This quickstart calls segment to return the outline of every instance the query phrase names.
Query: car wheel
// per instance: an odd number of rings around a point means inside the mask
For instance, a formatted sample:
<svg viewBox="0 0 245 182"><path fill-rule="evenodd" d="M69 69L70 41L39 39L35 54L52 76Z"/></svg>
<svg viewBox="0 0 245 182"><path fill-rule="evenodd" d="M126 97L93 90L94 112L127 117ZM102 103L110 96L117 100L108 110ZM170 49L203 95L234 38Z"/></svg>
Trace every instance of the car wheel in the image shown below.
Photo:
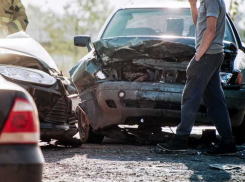
<svg viewBox="0 0 245 182"><path fill-rule="evenodd" d="M82 112L79 112L78 122L79 134L80 138L83 143L87 143L89 137L90 129L89 125L85 116Z"/></svg>
<svg viewBox="0 0 245 182"><path fill-rule="evenodd" d="M97 144L102 142L104 138L104 136L102 135L97 134L92 131L92 127L90 126L88 121L84 114L81 112L79 113L80 117L79 115L79 120L78 125L80 138L83 143L97 143Z"/></svg>
<svg viewBox="0 0 245 182"><path fill-rule="evenodd" d="M242 124L239 126L233 127L233 134L235 138L237 146L238 145L243 145L245 142L245 119L244 119Z"/></svg>

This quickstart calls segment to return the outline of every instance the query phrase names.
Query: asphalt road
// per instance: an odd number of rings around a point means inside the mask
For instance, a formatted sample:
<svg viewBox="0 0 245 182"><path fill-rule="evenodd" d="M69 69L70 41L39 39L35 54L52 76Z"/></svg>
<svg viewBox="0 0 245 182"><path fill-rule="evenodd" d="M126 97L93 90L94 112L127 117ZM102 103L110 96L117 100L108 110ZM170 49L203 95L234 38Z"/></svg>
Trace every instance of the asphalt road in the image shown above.
<svg viewBox="0 0 245 182"><path fill-rule="evenodd" d="M201 154L202 149L192 149L185 153L180 153L156 154L154 151L155 146L140 146L116 140L107 139L101 144L85 144L81 147L77 148L72 148L56 147L48 145L42 145L42 150L45 157L46 163L44 167L43 181L46 182L50 181L61 182L80 182L84 181L89 182L95 181L104 182L144 181L148 182L152 181L156 182L161 181L210 181L214 182L225 181L245 181L245 146L239 147L240 152L235 156L230 157L226 156L220 157L212 157ZM228 168L230 169L214 169L209 166L213 164L218 164L218 167Z"/></svg>

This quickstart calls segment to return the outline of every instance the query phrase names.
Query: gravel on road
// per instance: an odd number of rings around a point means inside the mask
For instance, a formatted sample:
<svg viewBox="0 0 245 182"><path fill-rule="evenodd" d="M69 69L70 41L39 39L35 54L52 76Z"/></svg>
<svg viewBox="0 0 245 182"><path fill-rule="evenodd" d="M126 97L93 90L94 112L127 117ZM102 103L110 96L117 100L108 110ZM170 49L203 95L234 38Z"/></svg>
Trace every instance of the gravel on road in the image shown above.
<svg viewBox="0 0 245 182"><path fill-rule="evenodd" d="M235 156L231 156L215 157L202 155L200 150L193 149L188 152L184 153L156 154L154 151L155 146L138 146L119 141L109 140L99 144L85 144L81 147L77 148L72 148L56 147L48 145L41 146L46 162L44 168L43 181L48 182L52 181L57 182L95 182L129 182L133 181L140 182L145 182L172 181L213 181L217 182L222 181L245 181L245 146L239 147L240 153ZM219 164L221 167L225 165L229 170L222 170L211 168L211 164Z"/></svg>

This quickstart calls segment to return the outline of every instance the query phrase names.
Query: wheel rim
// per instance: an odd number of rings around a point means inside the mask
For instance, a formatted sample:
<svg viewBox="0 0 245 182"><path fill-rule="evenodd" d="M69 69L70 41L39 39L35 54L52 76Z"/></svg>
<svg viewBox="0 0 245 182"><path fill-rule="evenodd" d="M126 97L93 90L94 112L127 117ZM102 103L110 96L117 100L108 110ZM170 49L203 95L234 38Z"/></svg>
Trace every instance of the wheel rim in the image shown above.
<svg viewBox="0 0 245 182"><path fill-rule="evenodd" d="M81 140L85 142L86 142L86 141L88 138L89 130L89 126L88 121L85 115L81 112L80 114L79 121L79 125L78 123L79 128L79 132Z"/></svg>

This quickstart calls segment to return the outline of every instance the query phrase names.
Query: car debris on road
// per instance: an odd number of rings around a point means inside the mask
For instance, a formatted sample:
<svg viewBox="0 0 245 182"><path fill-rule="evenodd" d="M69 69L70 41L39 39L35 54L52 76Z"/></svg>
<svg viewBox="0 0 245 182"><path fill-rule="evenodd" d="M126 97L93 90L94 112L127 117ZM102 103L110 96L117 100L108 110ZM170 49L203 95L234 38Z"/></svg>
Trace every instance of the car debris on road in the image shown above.
<svg viewBox="0 0 245 182"><path fill-rule="evenodd" d="M209 166L214 169L223 170L234 170L241 169L241 167L239 166L229 165L215 164L210 164Z"/></svg>

